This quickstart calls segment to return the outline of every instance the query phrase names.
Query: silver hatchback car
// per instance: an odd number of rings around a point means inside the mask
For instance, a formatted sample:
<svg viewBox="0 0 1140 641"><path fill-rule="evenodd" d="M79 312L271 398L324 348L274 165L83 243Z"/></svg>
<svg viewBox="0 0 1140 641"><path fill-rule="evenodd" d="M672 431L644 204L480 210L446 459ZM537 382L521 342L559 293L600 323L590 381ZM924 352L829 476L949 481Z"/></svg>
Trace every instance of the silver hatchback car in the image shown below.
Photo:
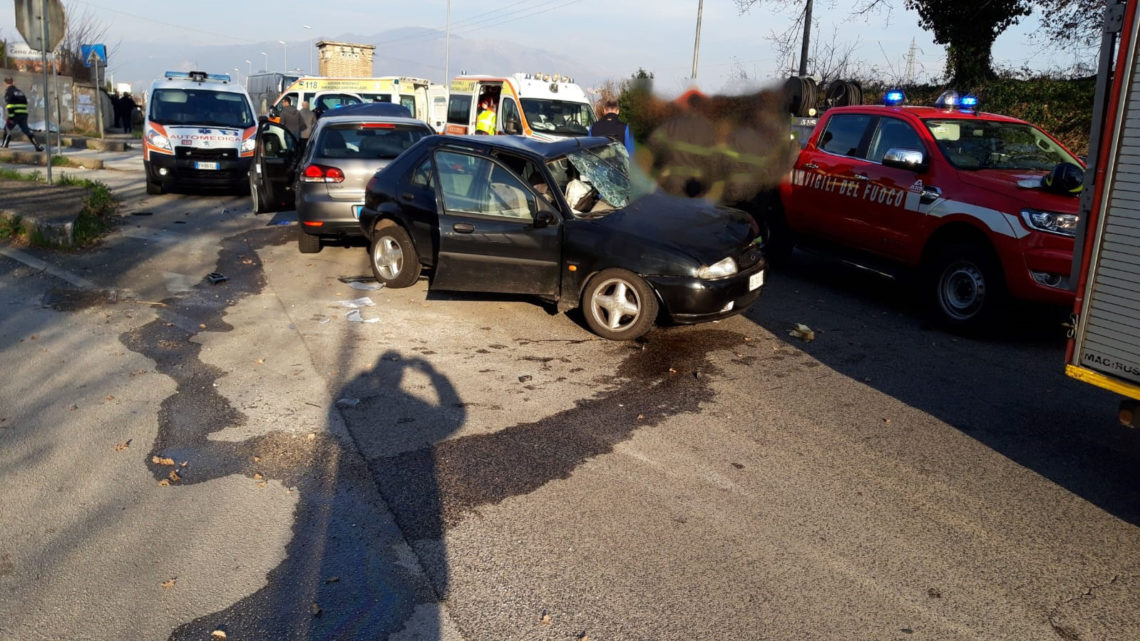
<svg viewBox="0 0 1140 641"><path fill-rule="evenodd" d="M385 114L407 112L397 105L377 104L332 111L318 119L308 141L299 141L279 123L265 120L259 124L254 157L250 172L250 189L255 213L295 209L299 218L298 247L301 253L320 252L322 239L342 239L362 236L358 221L365 194L365 187L372 176L421 138L435 133L428 124L407 116Z"/></svg>

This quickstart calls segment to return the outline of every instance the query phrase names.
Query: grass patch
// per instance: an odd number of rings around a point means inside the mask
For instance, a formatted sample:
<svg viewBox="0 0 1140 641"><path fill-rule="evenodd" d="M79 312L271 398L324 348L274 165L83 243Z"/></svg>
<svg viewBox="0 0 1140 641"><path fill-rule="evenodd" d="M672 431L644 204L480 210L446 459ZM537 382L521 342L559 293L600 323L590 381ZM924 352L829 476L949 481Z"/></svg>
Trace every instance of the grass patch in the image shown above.
<svg viewBox="0 0 1140 641"><path fill-rule="evenodd" d="M13 217L0 216L0 240L8 240L17 238L23 235L25 231L22 225L22 220L20 216L11 216Z"/></svg>
<svg viewBox="0 0 1140 641"><path fill-rule="evenodd" d="M52 167L77 167L79 166L64 155L54 155L52 158Z"/></svg>
<svg viewBox="0 0 1140 641"><path fill-rule="evenodd" d="M43 174L38 170L27 172L22 172L18 170L6 168L0 168L0 178L12 180L19 180L33 182L43 182Z"/></svg>

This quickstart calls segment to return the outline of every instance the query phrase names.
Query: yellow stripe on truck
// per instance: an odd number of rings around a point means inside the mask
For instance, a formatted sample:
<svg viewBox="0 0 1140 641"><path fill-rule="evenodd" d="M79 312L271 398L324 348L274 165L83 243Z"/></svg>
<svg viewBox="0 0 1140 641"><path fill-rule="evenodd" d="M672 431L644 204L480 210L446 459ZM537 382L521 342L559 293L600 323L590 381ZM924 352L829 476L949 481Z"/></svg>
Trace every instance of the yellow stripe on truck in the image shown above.
<svg viewBox="0 0 1140 641"><path fill-rule="evenodd" d="M1070 364L1066 368L1066 374L1072 378L1094 385L1121 395L1140 400L1140 386L1122 381L1088 369Z"/></svg>

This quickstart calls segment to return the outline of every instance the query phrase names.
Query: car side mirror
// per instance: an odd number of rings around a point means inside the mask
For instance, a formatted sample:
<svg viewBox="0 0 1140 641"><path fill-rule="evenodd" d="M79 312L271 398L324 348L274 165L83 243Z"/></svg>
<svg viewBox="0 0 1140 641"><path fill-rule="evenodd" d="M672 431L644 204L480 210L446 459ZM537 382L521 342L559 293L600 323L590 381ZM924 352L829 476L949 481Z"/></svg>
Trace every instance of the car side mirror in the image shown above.
<svg viewBox="0 0 1140 641"><path fill-rule="evenodd" d="M534 220L534 228L543 228L556 225L558 221L558 217L556 213L546 208L541 208L536 214Z"/></svg>
<svg viewBox="0 0 1140 641"><path fill-rule="evenodd" d="M912 171L922 173L928 168L928 162L926 156L922 151L911 149L890 148L883 156L882 163L884 166Z"/></svg>

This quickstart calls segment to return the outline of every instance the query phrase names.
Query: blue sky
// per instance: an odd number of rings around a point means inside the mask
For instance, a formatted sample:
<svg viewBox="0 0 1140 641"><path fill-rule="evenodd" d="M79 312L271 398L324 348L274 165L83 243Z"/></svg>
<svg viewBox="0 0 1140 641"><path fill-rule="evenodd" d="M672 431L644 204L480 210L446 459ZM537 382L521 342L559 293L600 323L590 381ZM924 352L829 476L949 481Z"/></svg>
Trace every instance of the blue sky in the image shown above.
<svg viewBox="0 0 1140 641"><path fill-rule="evenodd" d="M451 33L458 37L494 43L504 41L548 51L583 68L558 71L591 78L591 82L625 78L640 67L654 72L660 92L679 92L690 84L698 0L451 0ZM400 27L446 28L447 0L323 0L302 2L254 0L64 0L72 15L93 14L107 26L105 44L155 42L155 58L169 57L172 62L186 58L180 50L203 45L247 45L285 40L290 46L264 45L270 68L279 69L286 54L289 66L307 67L308 41L350 34L373 34ZM786 29L794 19L793 11L775 12L772 4L762 0L748 14L740 15L733 0L704 0L697 85L712 92L744 89L743 74L756 83L781 80L785 75L765 35ZM921 79L939 75L944 66L944 50L917 26L916 15L903 9L901 0L889 0L893 8L856 18L850 13L857 0L816 0L814 14L819 23L812 40L854 47L853 55L867 67L902 75L912 38L916 47L916 69ZM1030 38L1038 23L1033 16L1001 36L994 48L995 63L1001 66L1043 68L1070 66L1075 60L1073 55L1052 56L1047 46ZM0 13L0 37L19 40L12 10ZM473 73L509 73L520 69L466 69ZM443 77L443 44L440 38L436 63ZM462 60L450 60L451 75L465 66ZM245 71L245 53L235 63ZM112 59L108 72L115 75L117 61ZM256 55L253 65L263 65L264 58ZM1092 53L1075 59L1092 61Z"/></svg>

